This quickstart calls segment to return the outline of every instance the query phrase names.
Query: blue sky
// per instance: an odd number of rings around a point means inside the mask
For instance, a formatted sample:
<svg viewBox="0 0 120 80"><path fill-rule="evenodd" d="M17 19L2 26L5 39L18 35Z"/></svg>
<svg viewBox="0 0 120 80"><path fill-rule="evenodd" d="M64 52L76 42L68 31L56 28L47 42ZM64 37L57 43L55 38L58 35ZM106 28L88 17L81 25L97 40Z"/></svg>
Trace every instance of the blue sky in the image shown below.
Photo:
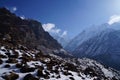
<svg viewBox="0 0 120 80"><path fill-rule="evenodd" d="M52 28L48 29L53 31L50 32L58 33L61 35L67 35L71 38L75 36L80 33L80 31L92 25L97 25L108 22L109 18L114 15L119 15L120 13L120 0L0 0L0 7L4 7L3 6L8 8L18 15L23 17L35 19L40 21L46 28L46 26L50 26Z"/></svg>

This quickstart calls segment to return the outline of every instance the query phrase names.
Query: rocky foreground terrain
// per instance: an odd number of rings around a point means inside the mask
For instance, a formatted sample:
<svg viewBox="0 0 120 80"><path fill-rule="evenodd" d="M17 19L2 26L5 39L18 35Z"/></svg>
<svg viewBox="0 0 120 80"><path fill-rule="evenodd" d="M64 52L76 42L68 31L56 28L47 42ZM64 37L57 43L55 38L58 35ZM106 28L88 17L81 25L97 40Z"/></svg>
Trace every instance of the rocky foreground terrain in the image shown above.
<svg viewBox="0 0 120 80"><path fill-rule="evenodd" d="M104 66L97 62L93 60L87 59L88 58L79 59L71 58L73 59L68 58L64 58L64 59L60 57L53 54L45 55L40 51L33 49L30 50L23 46L20 45L17 47L1 46L0 49L0 80L119 80L120 78L120 73L115 70L112 69Z"/></svg>

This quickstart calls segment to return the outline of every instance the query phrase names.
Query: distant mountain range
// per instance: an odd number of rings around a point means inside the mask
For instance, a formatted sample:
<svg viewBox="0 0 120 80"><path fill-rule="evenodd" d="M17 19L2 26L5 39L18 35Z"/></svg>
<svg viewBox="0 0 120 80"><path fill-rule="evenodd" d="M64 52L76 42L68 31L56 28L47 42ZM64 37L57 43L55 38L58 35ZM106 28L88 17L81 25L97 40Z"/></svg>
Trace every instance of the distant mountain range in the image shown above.
<svg viewBox="0 0 120 80"><path fill-rule="evenodd" d="M99 27L94 25L89 28L85 30L84 30L80 33L67 44L69 45L66 45L65 49L71 52L73 51L81 44L85 41L86 41L92 37L96 36L98 34L102 31L106 29L108 27L105 27L109 25L108 24L104 24L100 26Z"/></svg>
<svg viewBox="0 0 120 80"><path fill-rule="evenodd" d="M88 29L87 29L82 32L71 41L69 42L71 43L66 46L66 50L67 50L73 54L71 55L73 55L80 58L85 57L89 58L94 59L102 63L112 67L116 69L120 70L120 42L120 23L116 23L112 25L110 25L106 23L107 24L104 24L100 26L93 26Z"/></svg>

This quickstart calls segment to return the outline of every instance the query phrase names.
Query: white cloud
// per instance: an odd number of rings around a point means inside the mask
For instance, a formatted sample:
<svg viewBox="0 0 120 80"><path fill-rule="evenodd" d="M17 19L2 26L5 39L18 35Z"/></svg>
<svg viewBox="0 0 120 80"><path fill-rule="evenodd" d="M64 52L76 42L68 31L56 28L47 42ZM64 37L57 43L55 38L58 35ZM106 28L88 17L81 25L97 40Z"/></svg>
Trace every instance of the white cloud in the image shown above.
<svg viewBox="0 0 120 80"><path fill-rule="evenodd" d="M17 7L13 7L12 9L14 12L17 11Z"/></svg>
<svg viewBox="0 0 120 80"><path fill-rule="evenodd" d="M55 27L55 24L51 23L49 23L41 25L43 26L44 30L49 32L50 31Z"/></svg>
<svg viewBox="0 0 120 80"><path fill-rule="evenodd" d="M120 15L115 15L111 16L108 22L109 25L111 25L117 22L120 22Z"/></svg>
<svg viewBox="0 0 120 80"><path fill-rule="evenodd" d="M44 24L42 25L45 31L52 33L58 33L62 30L57 28L56 29L55 24L51 23L46 23L48 24Z"/></svg>
<svg viewBox="0 0 120 80"><path fill-rule="evenodd" d="M53 31L56 33L60 33L61 29L57 29Z"/></svg>
<svg viewBox="0 0 120 80"><path fill-rule="evenodd" d="M55 24L51 23L46 23L48 24L44 24L42 25L43 29L53 35L57 35L61 37L63 37L67 35L67 31L62 31L61 29L57 28Z"/></svg>
<svg viewBox="0 0 120 80"><path fill-rule="evenodd" d="M64 31L61 36L62 37L66 36L67 35L67 31Z"/></svg>

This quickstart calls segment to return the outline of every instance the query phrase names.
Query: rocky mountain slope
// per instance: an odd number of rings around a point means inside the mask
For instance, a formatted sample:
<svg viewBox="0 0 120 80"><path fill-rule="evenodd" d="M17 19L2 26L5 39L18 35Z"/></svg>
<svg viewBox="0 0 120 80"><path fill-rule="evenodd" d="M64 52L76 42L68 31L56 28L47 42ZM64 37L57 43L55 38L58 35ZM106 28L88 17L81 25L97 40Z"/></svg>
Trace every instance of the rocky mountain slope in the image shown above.
<svg viewBox="0 0 120 80"><path fill-rule="evenodd" d="M22 45L26 46L30 48L33 48L40 49L42 45L43 46L46 48L53 49L60 49L62 48L60 44L54 39L49 35L49 33L44 31L40 22L33 20L28 19L24 19L24 20L12 13L5 8L0 8L0 39L4 39L5 40L9 42L7 43L10 43L15 46L17 44L24 44Z"/></svg>

